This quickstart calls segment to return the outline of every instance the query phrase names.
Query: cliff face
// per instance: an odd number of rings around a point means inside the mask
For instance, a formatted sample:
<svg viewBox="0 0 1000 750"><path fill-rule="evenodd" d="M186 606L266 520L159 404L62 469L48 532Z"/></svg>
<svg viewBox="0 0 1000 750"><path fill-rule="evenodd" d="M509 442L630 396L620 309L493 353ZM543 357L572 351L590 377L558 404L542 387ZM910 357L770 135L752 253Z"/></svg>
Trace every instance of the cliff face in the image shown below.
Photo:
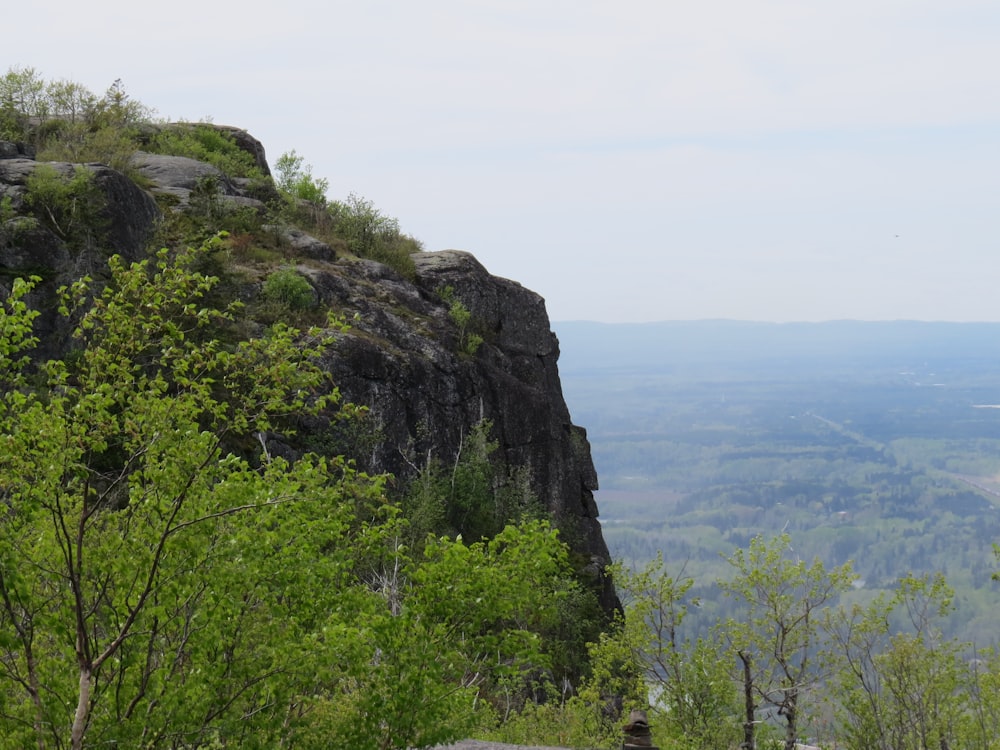
<svg viewBox="0 0 1000 750"><path fill-rule="evenodd" d="M332 247L293 228L280 232L291 262L309 280L319 300L342 314L352 326L328 354L326 365L345 400L368 407L368 422L377 436L357 458L364 469L406 477L429 458L453 462L470 430L483 419L491 421L500 456L510 467L526 467L534 495L546 505L573 550L586 558L607 610L616 607L616 595L600 573L609 561L592 493L598 486L585 431L573 424L561 390L557 364L560 346L549 324L543 298L514 282L493 276L471 255L457 250L415 254L415 278L407 279L378 262L338 256ZM106 200L103 209L108 227L104 250L84 252L69 249L64 238L44 225L9 216L23 209L26 179L38 165L22 150L10 145L0 149L0 201L7 197L8 217L0 226L0 291L6 291L10 277L40 272L47 280L36 294L35 305L50 310L53 288L98 267L107 249L133 260L145 253L160 214L154 194L169 196L172 204L183 208L199 181L215 168L181 157L136 155L135 166L149 184L145 190L115 171L99 165L87 165ZM257 205L259 198L218 174L219 199L245 207ZM44 315L39 329L48 352L57 351L63 334L54 315ZM267 169L261 145L243 132L241 141ZM469 314L463 330L449 313L456 300ZM261 285L248 284L240 293L251 298ZM56 164L61 173L72 174L73 165ZM472 334L483 339L477 347L468 344Z"/></svg>

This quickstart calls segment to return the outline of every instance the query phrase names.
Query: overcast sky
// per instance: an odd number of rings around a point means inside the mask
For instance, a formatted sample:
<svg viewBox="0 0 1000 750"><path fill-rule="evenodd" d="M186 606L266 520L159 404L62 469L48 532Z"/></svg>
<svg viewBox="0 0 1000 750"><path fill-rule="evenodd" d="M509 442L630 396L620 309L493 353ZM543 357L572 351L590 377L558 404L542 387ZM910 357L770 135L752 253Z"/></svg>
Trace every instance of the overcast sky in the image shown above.
<svg viewBox="0 0 1000 750"><path fill-rule="evenodd" d="M170 119L205 119L246 128L263 142L272 164L281 153L295 148L338 199L352 192L369 199L432 250L455 248L471 251L492 273L518 281L544 296L553 321L586 319L610 322L718 318L777 321L842 319L1000 320L1000 2L986 0L367 0L128 3L55 0L19 19L4 35L0 64L35 67L46 79L69 78L100 92L119 77L131 95Z"/></svg>

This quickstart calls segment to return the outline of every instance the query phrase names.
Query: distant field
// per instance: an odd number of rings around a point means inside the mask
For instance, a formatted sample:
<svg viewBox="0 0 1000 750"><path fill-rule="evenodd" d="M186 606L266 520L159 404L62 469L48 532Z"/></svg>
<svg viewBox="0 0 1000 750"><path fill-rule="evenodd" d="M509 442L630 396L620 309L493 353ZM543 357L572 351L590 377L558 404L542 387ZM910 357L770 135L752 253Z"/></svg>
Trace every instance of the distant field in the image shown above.
<svg viewBox="0 0 1000 750"><path fill-rule="evenodd" d="M587 428L601 485L597 496L606 537L615 557L636 566L662 552L667 562L693 576L710 600L715 579L728 574L722 557L757 534L791 533L797 552L805 557L819 556L830 566L851 560L868 590L888 586L906 572L943 571L957 591L956 634L982 643L995 641L1000 613L1000 588L990 575L1000 567L992 546L1000 540L1000 409L981 407L1000 403L1000 324L799 324L789 327L718 322L613 327L582 323L555 325L563 350L560 368L564 391L575 422ZM703 616L718 614L712 602Z"/></svg>

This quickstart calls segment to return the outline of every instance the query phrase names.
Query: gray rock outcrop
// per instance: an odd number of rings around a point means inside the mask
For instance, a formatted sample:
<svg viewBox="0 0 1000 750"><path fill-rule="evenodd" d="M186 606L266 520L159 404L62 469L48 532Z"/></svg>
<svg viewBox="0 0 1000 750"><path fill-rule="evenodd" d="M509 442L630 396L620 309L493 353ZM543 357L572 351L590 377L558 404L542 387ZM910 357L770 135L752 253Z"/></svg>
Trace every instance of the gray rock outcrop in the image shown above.
<svg viewBox="0 0 1000 750"><path fill-rule="evenodd" d="M590 571L602 592L602 602L609 610L618 605L610 584L600 576L610 557L601 532L594 495L598 482L584 428L574 425L562 394L558 370L559 344L549 324L543 298L515 282L491 275L471 254L455 250L415 254L416 278L411 282L373 261L344 262L322 272L303 267L324 302L352 315L351 326L326 363L345 398L370 409L369 419L377 422L380 439L366 458L367 468L407 477L427 455L452 463L465 435L482 419L492 421L501 456L508 466L527 467L534 494L545 504L573 549L591 560ZM447 286L469 311L476 331L484 340L473 356L465 352L440 291Z"/></svg>

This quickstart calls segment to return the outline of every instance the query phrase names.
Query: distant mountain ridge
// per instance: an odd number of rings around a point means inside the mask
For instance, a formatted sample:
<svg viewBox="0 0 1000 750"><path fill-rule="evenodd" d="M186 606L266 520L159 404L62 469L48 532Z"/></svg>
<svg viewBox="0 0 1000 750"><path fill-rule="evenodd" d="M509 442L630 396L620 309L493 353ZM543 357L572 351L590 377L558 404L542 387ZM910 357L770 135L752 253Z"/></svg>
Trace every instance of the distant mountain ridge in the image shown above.
<svg viewBox="0 0 1000 750"><path fill-rule="evenodd" d="M848 320L824 322L772 323L729 320L701 320L642 323L604 323L581 321L553 322L552 326L560 341L560 369L564 372L583 372L621 369L672 368L681 363L718 366L738 362L743 366L755 363L849 363L853 366L872 360L897 362L900 368L908 364L947 365L959 359L965 362L979 360L983 366L1000 366L1000 322L858 321Z"/></svg>

